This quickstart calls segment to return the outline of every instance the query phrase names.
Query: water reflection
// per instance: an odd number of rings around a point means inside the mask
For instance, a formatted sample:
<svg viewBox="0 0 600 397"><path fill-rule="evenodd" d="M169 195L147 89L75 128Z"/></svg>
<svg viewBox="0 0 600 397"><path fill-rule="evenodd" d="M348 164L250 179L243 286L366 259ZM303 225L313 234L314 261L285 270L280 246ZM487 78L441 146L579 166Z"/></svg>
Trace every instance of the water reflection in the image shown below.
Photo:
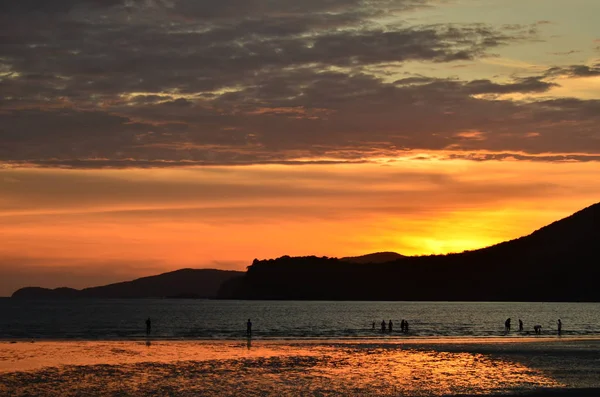
<svg viewBox="0 0 600 397"><path fill-rule="evenodd" d="M181 394L211 396L234 395L294 396L329 395L420 395L434 396L458 394L488 394L508 391L521 392L536 387L555 387L561 385L542 372L515 361L505 359L498 355L469 352L450 352L423 347L404 348L400 345L357 345L298 344L254 342L248 337L245 350L239 343L154 342L151 353L142 343L124 342L38 343L34 350L30 344L2 344L0 363L12 362L12 366L0 373L0 395L43 395L60 390L61 394L101 395L143 395L156 391L169 395ZM27 368L26 363L35 363L38 367ZM6 354L4 347L14 350ZM151 345L149 338L145 343L146 347ZM21 369L26 372L10 372Z"/></svg>
<svg viewBox="0 0 600 397"><path fill-rule="evenodd" d="M541 373L516 362L470 353L454 353L434 351L375 349L370 351L355 353L351 349L334 357L333 364L323 368L322 373L333 379L343 379L345 383L352 383L384 395L402 394L419 395L425 391L425 395L447 395L469 393L491 393L525 389L542 386L557 386L558 384Z"/></svg>

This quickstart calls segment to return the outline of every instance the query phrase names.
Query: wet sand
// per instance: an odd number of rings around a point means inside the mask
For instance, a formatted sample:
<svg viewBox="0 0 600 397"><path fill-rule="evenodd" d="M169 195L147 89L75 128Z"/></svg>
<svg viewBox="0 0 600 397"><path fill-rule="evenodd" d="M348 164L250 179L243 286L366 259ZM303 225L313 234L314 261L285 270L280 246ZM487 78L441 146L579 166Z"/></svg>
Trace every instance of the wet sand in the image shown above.
<svg viewBox="0 0 600 397"><path fill-rule="evenodd" d="M457 339L373 340L215 341L72 341L0 342L0 396L78 396L87 395L110 396L143 396L147 395L190 396L465 396L473 395L592 396L600 395L600 339L533 338L515 339L489 338Z"/></svg>

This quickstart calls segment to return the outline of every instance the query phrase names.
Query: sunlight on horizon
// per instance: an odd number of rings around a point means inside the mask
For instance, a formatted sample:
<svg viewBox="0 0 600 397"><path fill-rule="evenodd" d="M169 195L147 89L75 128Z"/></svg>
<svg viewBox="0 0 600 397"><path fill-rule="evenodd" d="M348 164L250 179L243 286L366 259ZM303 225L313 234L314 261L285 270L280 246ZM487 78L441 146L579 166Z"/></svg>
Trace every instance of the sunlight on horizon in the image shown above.
<svg viewBox="0 0 600 397"><path fill-rule="evenodd" d="M404 255L446 254L481 248L522 236L598 201L600 186L592 182L600 171L598 163L548 163L542 162L443 160L403 160L383 165L377 163L299 166L271 166L151 169L94 170L0 169L0 184L4 192L0 217L7 226L0 231L3 242L0 254L25 269L69 269L80 274L99 274L104 264L118 264L103 275L115 279L189 267L213 267L244 270L254 258L272 258L284 255L357 256L373 252L394 251Z"/></svg>

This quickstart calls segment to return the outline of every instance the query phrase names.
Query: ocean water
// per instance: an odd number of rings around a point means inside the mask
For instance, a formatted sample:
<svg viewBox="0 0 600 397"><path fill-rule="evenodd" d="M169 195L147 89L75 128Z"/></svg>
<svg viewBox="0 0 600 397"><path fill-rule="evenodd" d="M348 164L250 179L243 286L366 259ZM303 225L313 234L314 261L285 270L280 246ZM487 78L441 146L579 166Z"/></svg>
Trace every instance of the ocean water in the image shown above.
<svg viewBox="0 0 600 397"><path fill-rule="evenodd" d="M190 339L227 340L245 337L247 318L253 321L253 339L294 339L393 338L518 337L532 336L535 323L542 325L542 336L557 336L557 320L561 318L563 325L562 336L577 337L600 336L600 303L430 302L342 302L292 301L240 301L148 299L144 300L22 300L0 299L0 339L134 340L145 338L145 318L152 318L152 339ZM380 333L380 323L391 319L394 324L393 332ZM409 322L409 333L400 333L400 323L403 318ZM504 320L512 318L512 330L507 336L504 332ZM518 332L518 318L524 321L524 332Z"/></svg>

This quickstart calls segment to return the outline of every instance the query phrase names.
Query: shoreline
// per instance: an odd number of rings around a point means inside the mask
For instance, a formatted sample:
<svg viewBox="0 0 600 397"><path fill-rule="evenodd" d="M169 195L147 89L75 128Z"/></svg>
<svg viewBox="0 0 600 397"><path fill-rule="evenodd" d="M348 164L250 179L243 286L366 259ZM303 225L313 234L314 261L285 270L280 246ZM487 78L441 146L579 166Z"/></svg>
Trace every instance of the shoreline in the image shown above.
<svg viewBox="0 0 600 397"><path fill-rule="evenodd" d="M0 374L12 371L34 370L46 367L70 365L91 365L148 362L156 361L164 363L184 361L199 361L298 355L312 356L316 353L329 349L365 351L370 350L405 351L426 351L513 356L517 355L530 356L549 353L560 355L588 355L588 351L600 353L600 338L466 338L364 339L306 339L274 340L247 338L210 340L203 339L169 340L144 338L125 340L42 340L0 341Z"/></svg>
<svg viewBox="0 0 600 397"><path fill-rule="evenodd" d="M169 340L69 341L0 342L0 396L92 395L105 396L121 395L144 396L149 394L195 396L229 396L250 395L273 396L351 396L455 396L468 397L478 395L519 396L600 396L600 359L600 338L555 338L462 338L394 339L260 340L245 338L233 340Z"/></svg>
<svg viewBox="0 0 600 397"><path fill-rule="evenodd" d="M324 343L335 342L340 343L380 342L397 344L442 343L522 343L576 342L574 341L587 342L600 341L600 335L588 336L549 336L529 336L509 335L487 336L405 336L401 335L395 336L385 335L387 336L361 337L267 337L260 336L250 338L254 342L285 343ZM54 342L58 343L103 342L145 342L149 340L153 342L204 342L211 343L245 341L249 338L240 332L240 337L222 338L212 338L204 337L194 338L160 337L146 336L122 338L6 338L0 338L0 344L31 343L41 343Z"/></svg>

